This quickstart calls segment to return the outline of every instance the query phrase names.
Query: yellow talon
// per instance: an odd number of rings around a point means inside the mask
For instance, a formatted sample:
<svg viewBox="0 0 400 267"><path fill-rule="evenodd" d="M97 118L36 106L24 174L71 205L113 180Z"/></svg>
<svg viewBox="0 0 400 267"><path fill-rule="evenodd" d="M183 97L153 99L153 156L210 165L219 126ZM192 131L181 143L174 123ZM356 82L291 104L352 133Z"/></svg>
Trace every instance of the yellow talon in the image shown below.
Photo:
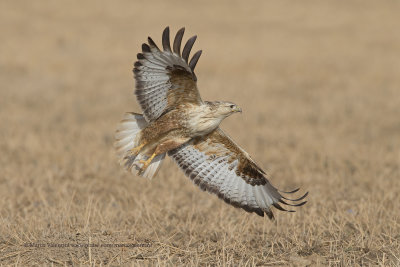
<svg viewBox="0 0 400 267"><path fill-rule="evenodd" d="M139 160L138 162L142 164L143 164L143 165L140 170L139 173L140 174L142 174L147 168L150 164L151 162L157 154L155 153L153 153L151 157L146 160Z"/></svg>
<svg viewBox="0 0 400 267"><path fill-rule="evenodd" d="M138 146L131 149L130 152L132 155L138 155L140 151L145 145L145 143L143 143Z"/></svg>

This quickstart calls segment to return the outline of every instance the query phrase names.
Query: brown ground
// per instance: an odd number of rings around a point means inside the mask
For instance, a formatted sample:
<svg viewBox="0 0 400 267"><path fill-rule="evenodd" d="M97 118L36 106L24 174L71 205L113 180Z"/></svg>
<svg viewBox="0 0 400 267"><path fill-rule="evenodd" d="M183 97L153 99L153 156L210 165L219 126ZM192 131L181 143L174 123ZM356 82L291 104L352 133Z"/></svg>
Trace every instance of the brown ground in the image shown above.
<svg viewBox="0 0 400 267"><path fill-rule="evenodd" d="M110 2L90 1L2 1L0 5L0 149L0 263L22 265L29 263L60 264L124 264L241 265L354 266L363 265L400 266L400 60L399 1L254 1L205 2L165 1L151 3L127 1ZM222 125L271 175L272 184L287 190L300 186L310 192L308 203L293 214L275 211L276 223L235 208L196 188L169 159L153 182L129 175L118 166L112 145L114 129L125 111L140 111L133 95L132 65L143 41L150 35L160 44L162 30L168 24L174 33L181 26L186 26L185 38L198 33L195 49L204 49L197 68L200 90L205 100L230 100L240 105L245 111L226 120ZM142 245L146 247L116 247L120 244Z"/></svg>

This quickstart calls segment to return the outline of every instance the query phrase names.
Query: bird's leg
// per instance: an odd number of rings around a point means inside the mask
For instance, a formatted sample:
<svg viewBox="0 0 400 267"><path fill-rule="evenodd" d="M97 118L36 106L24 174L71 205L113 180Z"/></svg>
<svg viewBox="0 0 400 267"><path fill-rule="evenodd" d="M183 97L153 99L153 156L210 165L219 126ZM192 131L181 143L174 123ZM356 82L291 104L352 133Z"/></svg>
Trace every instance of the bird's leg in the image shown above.
<svg viewBox="0 0 400 267"><path fill-rule="evenodd" d="M131 155L135 155L135 156L139 154L140 150L144 147L146 143L144 142L143 141L140 145L131 149L130 152Z"/></svg>
<svg viewBox="0 0 400 267"><path fill-rule="evenodd" d="M158 155L155 151L147 160L139 160L138 162L142 164L143 164L139 172L139 175L143 174L144 172L150 164L153 159Z"/></svg>
<svg viewBox="0 0 400 267"><path fill-rule="evenodd" d="M162 143L158 145L151 156L146 160L139 160L138 162L143 164L139 172L139 175L141 175L146 169L150 164L153 159L158 155L168 152L168 151L177 147L187 141L189 140L184 139L179 142L176 140L169 140Z"/></svg>

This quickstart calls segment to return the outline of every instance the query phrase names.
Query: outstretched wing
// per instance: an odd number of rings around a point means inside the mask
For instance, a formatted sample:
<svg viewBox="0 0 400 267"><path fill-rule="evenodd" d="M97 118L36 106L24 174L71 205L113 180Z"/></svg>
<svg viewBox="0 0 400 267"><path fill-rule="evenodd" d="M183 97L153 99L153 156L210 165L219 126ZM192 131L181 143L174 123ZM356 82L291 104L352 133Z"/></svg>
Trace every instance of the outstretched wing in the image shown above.
<svg viewBox="0 0 400 267"><path fill-rule="evenodd" d="M194 73L194 69L202 52L201 50L195 53L189 62L189 54L197 36L191 37L187 42L181 55L180 49L182 39L184 32L184 27L177 32L173 45L173 52L171 49L169 31L169 26L163 31L162 38L163 51L159 49L152 39L148 36L148 44L144 43L142 46L142 53L137 54L138 61L135 62L133 71L136 82L136 88L135 92L138 101L148 122L155 120L166 112L173 109L178 105L184 103L188 103L201 104L202 102L196 84L197 77Z"/></svg>
<svg viewBox="0 0 400 267"><path fill-rule="evenodd" d="M293 212L294 211L284 209L279 203L291 206L303 206L307 201L297 203L306 197L308 193L297 199L289 199L285 197L274 187L270 183L267 179L263 170L259 168L246 152L237 145L219 128L206 136L197 138L176 149L173 150L168 153L185 173L189 177L202 189L218 195L222 199L226 202L236 207L240 207L249 212L254 212L261 216L266 213L271 220L273 218L273 214L270 208L271 205L280 210ZM284 200L289 200L294 202L292 205ZM298 189L291 192L284 193L296 193Z"/></svg>

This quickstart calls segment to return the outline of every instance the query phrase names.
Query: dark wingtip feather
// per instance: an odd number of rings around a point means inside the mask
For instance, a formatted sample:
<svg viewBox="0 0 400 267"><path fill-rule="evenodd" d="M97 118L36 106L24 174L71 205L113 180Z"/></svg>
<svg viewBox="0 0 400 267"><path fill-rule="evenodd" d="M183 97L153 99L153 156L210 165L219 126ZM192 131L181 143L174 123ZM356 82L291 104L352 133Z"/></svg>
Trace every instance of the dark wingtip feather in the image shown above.
<svg viewBox="0 0 400 267"><path fill-rule="evenodd" d="M193 45L197 38L196 34L195 36L191 37L187 42L184 47L182 55L182 57L188 64L188 61L189 55Z"/></svg>
<svg viewBox="0 0 400 267"><path fill-rule="evenodd" d="M304 201L300 203L294 204L288 203L281 199L278 201L285 205L296 207L302 206L308 202L306 201Z"/></svg>
<svg viewBox="0 0 400 267"><path fill-rule="evenodd" d="M148 37L148 42L150 46L151 47L156 49L159 50L159 48L158 47L152 39L151 37Z"/></svg>
<svg viewBox="0 0 400 267"><path fill-rule="evenodd" d="M300 190L300 188L298 188L292 191L287 192L281 191L280 190L281 193L290 194L294 193Z"/></svg>
<svg viewBox="0 0 400 267"><path fill-rule="evenodd" d="M304 201L300 203L295 205L296 206L298 207L301 206L305 205L308 201Z"/></svg>
<svg viewBox="0 0 400 267"><path fill-rule="evenodd" d="M151 52L150 48L147 44L143 43L142 46L142 51L145 52Z"/></svg>
<svg viewBox="0 0 400 267"><path fill-rule="evenodd" d="M189 66L191 68L192 72L193 72L198 61L202 53L202 50L200 50L195 53L190 61Z"/></svg>
<svg viewBox="0 0 400 267"><path fill-rule="evenodd" d="M173 51L180 56L181 56L180 50L181 46L182 39L184 34L185 29L183 26L177 33L174 40L173 47Z"/></svg>
<svg viewBox="0 0 400 267"><path fill-rule="evenodd" d="M306 192L304 195L296 199L290 199L283 196L282 197L283 199L293 201L299 201L303 199L308 196L309 192Z"/></svg>
<svg viewBox="0 0 400 267"><path fill-rule="evenodd" d="M264 217L264 212L260 209L255 209L254 212L258 215L262 217ZM268 213L267 214L269 217Z"/></svg>
<svg viewBox="0 0 400 267"><path fill-rule="evenodd" d="M142 53L138 53L137 55L137 59L140 60L145 59L144 55Z"/></svg>
<svg viewBox="0 0 400 267"><path fill-rule="evenodd" d="M169 52L171 51L170 42L170 35L169 26L167 26L164 30L162 36L162 43L164 51L168 51Z"/></svg>
<svg viewBox="0 0 400 267"><path fill-rule="evenodd" d="M277 203L273 203L273 206L279 210L289 212L296 212L293 210L288 210L284 208Z"/></svg>
<svg viewBox="0 0 400 267"><path fill-rule="evenodd" d="M273 206L279 210L284 211L288 211L285 209L277 203L273 203Z"/></svg>
<svg viewBox="0 0 400 267"><path fill-rule="evenodd" d="M268 210L264 210L264 211L267 215L270 220L274 220L274 216L272 211L269 209Z"/></svg>

